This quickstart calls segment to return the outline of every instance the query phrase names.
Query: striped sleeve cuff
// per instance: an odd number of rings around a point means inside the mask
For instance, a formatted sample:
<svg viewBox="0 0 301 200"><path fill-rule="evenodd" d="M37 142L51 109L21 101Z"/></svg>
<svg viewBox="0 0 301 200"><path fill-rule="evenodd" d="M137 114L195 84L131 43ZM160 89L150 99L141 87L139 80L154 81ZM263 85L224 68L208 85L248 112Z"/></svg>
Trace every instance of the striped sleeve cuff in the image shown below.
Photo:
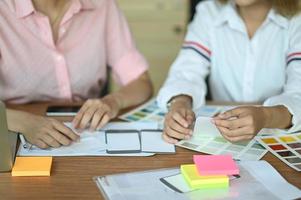
<svg viewBox="0 0 301 200"><path fill-rule="evenodd" d="M185 41L183 44L182 49L185 50L185 49L187 50L191 50L195 52L205 59L206 61L211 62L211 51L205 46L197 42L191 41Z"/></svg>
<svg viewBox="0 0 301 200"><path fill-rule="evenodd" d="M293 62L297 61L301 61L301 52L295 52L293 53L292 53L287 56L287 65L288 65Z"/></svg>

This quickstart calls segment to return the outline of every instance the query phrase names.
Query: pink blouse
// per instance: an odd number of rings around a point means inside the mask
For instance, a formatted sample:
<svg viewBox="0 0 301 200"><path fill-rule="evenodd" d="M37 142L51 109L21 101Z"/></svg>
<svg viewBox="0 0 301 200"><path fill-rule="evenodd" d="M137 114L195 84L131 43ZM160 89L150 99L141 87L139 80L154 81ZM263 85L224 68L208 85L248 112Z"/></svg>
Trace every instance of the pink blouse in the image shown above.
<svg viewBox="0 0 301 200"><path fill-rule="evenodd" d="M57 43L55 43L52 36L52 32L48 17L36 11L31 0L0 0L0 100L12 103L24 103L33 101L64 100L74 101L98 97L107 79L107 66L111 67L114 79L121 85L125 85L137 78L148 69L146 61L136 48L126 21L114 0L73 0L60 25Z"/></svg>

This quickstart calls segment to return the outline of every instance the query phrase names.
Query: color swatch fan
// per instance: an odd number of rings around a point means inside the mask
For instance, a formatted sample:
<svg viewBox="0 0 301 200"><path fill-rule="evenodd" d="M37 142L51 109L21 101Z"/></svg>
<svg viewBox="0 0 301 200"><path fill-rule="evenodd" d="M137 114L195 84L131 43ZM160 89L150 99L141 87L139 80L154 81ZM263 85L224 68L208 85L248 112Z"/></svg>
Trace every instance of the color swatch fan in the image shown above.
<svg viewBox="0 0 301 200"><path fill-rule="evenodd" d="M131 111L120 116L119 118L130 122L138 121L149 122L154 122L163 123L165 114L158 106L155 99L151 99L151 100L137 108Z"/></svg>
<svg viewBox="0 0 301 200"><path fill-rule="evenodd" d="M292 168L298 171L301 171L301 133L297 133L295 134L284 135L278 136L273 136L257 137L256 140L257 140L272 153L282 161Z"/></svg>

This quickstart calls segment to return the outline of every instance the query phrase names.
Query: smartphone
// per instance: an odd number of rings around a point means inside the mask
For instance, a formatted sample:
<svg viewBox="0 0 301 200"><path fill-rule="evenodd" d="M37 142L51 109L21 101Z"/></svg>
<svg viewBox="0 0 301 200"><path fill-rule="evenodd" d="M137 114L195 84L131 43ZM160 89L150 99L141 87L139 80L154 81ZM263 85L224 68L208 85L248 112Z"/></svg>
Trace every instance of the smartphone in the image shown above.
<svg viewBox="0 0 301 200"><path fill-rule="evenodd" d="M49 116L75 116L81 107L82 106L50 106L47 108L46 115Z"/></svg>

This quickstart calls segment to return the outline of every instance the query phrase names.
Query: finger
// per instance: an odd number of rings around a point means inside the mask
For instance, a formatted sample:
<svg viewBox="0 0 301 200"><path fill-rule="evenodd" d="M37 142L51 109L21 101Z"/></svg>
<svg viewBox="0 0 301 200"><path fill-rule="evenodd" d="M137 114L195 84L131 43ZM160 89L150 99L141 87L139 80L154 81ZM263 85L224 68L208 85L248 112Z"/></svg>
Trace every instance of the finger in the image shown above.
<svg viewBox="0 0 301 200"><path fill-rule="evenodd" d="M48 133L51 137L56 138L54 139L60 143L60 144L65 146L70 145L71 141L71 140L66 137L62 134L55 130L49 130Z"/></svg>
<svg viewBox="0 0 301 200"><path fill-rule="evenodd" d="M244 127L236 129L231 130L227 128L222 127L218 127L218 128L221 132L223 136L224 135L228 137L237 137L247 135L253 134L249 132L249 128L248 127Z"/></svg>
<svg viewBox="0 0 301 200"><path fill-rule="evenodd" d="M235 117L238 117L245 112L245 109L241 107L238 107L220 114L219 116L218 114L218 118L223 119L227 119Z"/></svg>
<svg viewBox="0 0 301 200"><path fill-rule="evenodd" d="M212 118L218 117L221 113L222 112L218 112L212 116L214 117Z"/></svg>
<svg viewBox="0 0 301 200"><path fill-rule="evenodd" d="M221 126L229 129L235 129L246 126L249 124L249 121L247 117L241 117L243 118L239 118L231 120L227 119L229 120L217 119L213 119L213 123L217 126Z"/></svg>
<svg viewBox="0 0 301 200"><path fill-rule="evenodd" d="M56 139L52 137L52 136L47 133L48 134L45 134L41 137L42 141L46 143L48 146L52 147L57 148L61 146L57 140L56 142Z"/></svg>
<svg viewBox="0 0 301 200"><path fill-rule="evenodd" d="M105 113L105 110L100 108L94 113L92 120L90 128L92 130L96 130L97 126L101 123L100 122L102 119Z"/></svg>
<svg viewBox="0 0 301 200"><path fill-rule="evenodd" d="M105 113L99 124L97 127L97 131L98 130L102 128L110 121L111 117L110 118L109 114L106 113L106 115Z"/></svg>
<svg viewBox="0 0 301 200"><path fill-rule="evenodd" d="M182 113L181 115L179 112L174 112L176 113L172 114L172 118L176 121L181 125L186 128L190 127L189 126L188 122L186 121Z"/></svg>
<svg viewBox="0 0 301 200"><path fill-rule="evenodd" d="M63 123L56 121L53 124L55 129L57 130L65 136L66 136L70 139L74 141L78 140L79 139L79 135L78 135L72 131L69 127L65 126Z"/></svg>
<svg viewBox="0 0 301 200"><path fill-rule="evenodd" d="M171 119L168 126L170 126L172 129L177 131L181 133L186 135L190 135L192 131L191 129L186 128L182 126L174 120L172 119Z"/></svg>
<svg viewBox="0 0 301 200"><path fill-rule="evenodd" d="M255 136L251 135L246 135L232 136L227 135L229 134L224 134L228 132L227 128L222 127L218 127L218 128L220 131L223 137L230 142L236 142L244 140L249 140L253 138Z"/></svg>
<svg viewBox="0 0 301 200"><path fill-rule="evenodd" d="M195 115L193 111L189 110L187 110L186 113L186 119L189 125L192 125L194 123L195 119Z"/></svg>
<svg viewBox="0 0 301 200"><path fill-rule="evenodd" d="M175 139L168 136L167 134L163 133L162 136L163 140L167 142L168 143L173 144L175 144L179 141Z"/></svg>
<svg viewBox="0 0 301 200"><path fill-rule="evenodd" d="M91 106L93 107L89 107L85 112L83 115L83 116L79 124L79 128L81 129L85 129L88 125L88 124L91 120L95 112L97 111L97 107Z"/></svg>
<svg viewBox="0 0 301 200"><path fill-rule="evenodd" d="M186 135L179 132L171 128L172 127L167 126L166 131L166 133L167 135L176 139L182 139L180 140L184 139L188 139L191 137L188 135Z"/></svg>
<svg viewBox="0 0 301 200"><path fill-rule="evenodd" d="M35 143L36 146L42 149L46 149L50 147L44 142L40 139L38 139Z"/></svg>
<svg viewBox="0 0 301 200"><path fill-rule="evenodd" d="M75 128L78 128L80 122L86 110L89 108L91 104L89 100L87 101L86 101L82 107L80 109L74 118L72 122L72 123Z"/></svg>

